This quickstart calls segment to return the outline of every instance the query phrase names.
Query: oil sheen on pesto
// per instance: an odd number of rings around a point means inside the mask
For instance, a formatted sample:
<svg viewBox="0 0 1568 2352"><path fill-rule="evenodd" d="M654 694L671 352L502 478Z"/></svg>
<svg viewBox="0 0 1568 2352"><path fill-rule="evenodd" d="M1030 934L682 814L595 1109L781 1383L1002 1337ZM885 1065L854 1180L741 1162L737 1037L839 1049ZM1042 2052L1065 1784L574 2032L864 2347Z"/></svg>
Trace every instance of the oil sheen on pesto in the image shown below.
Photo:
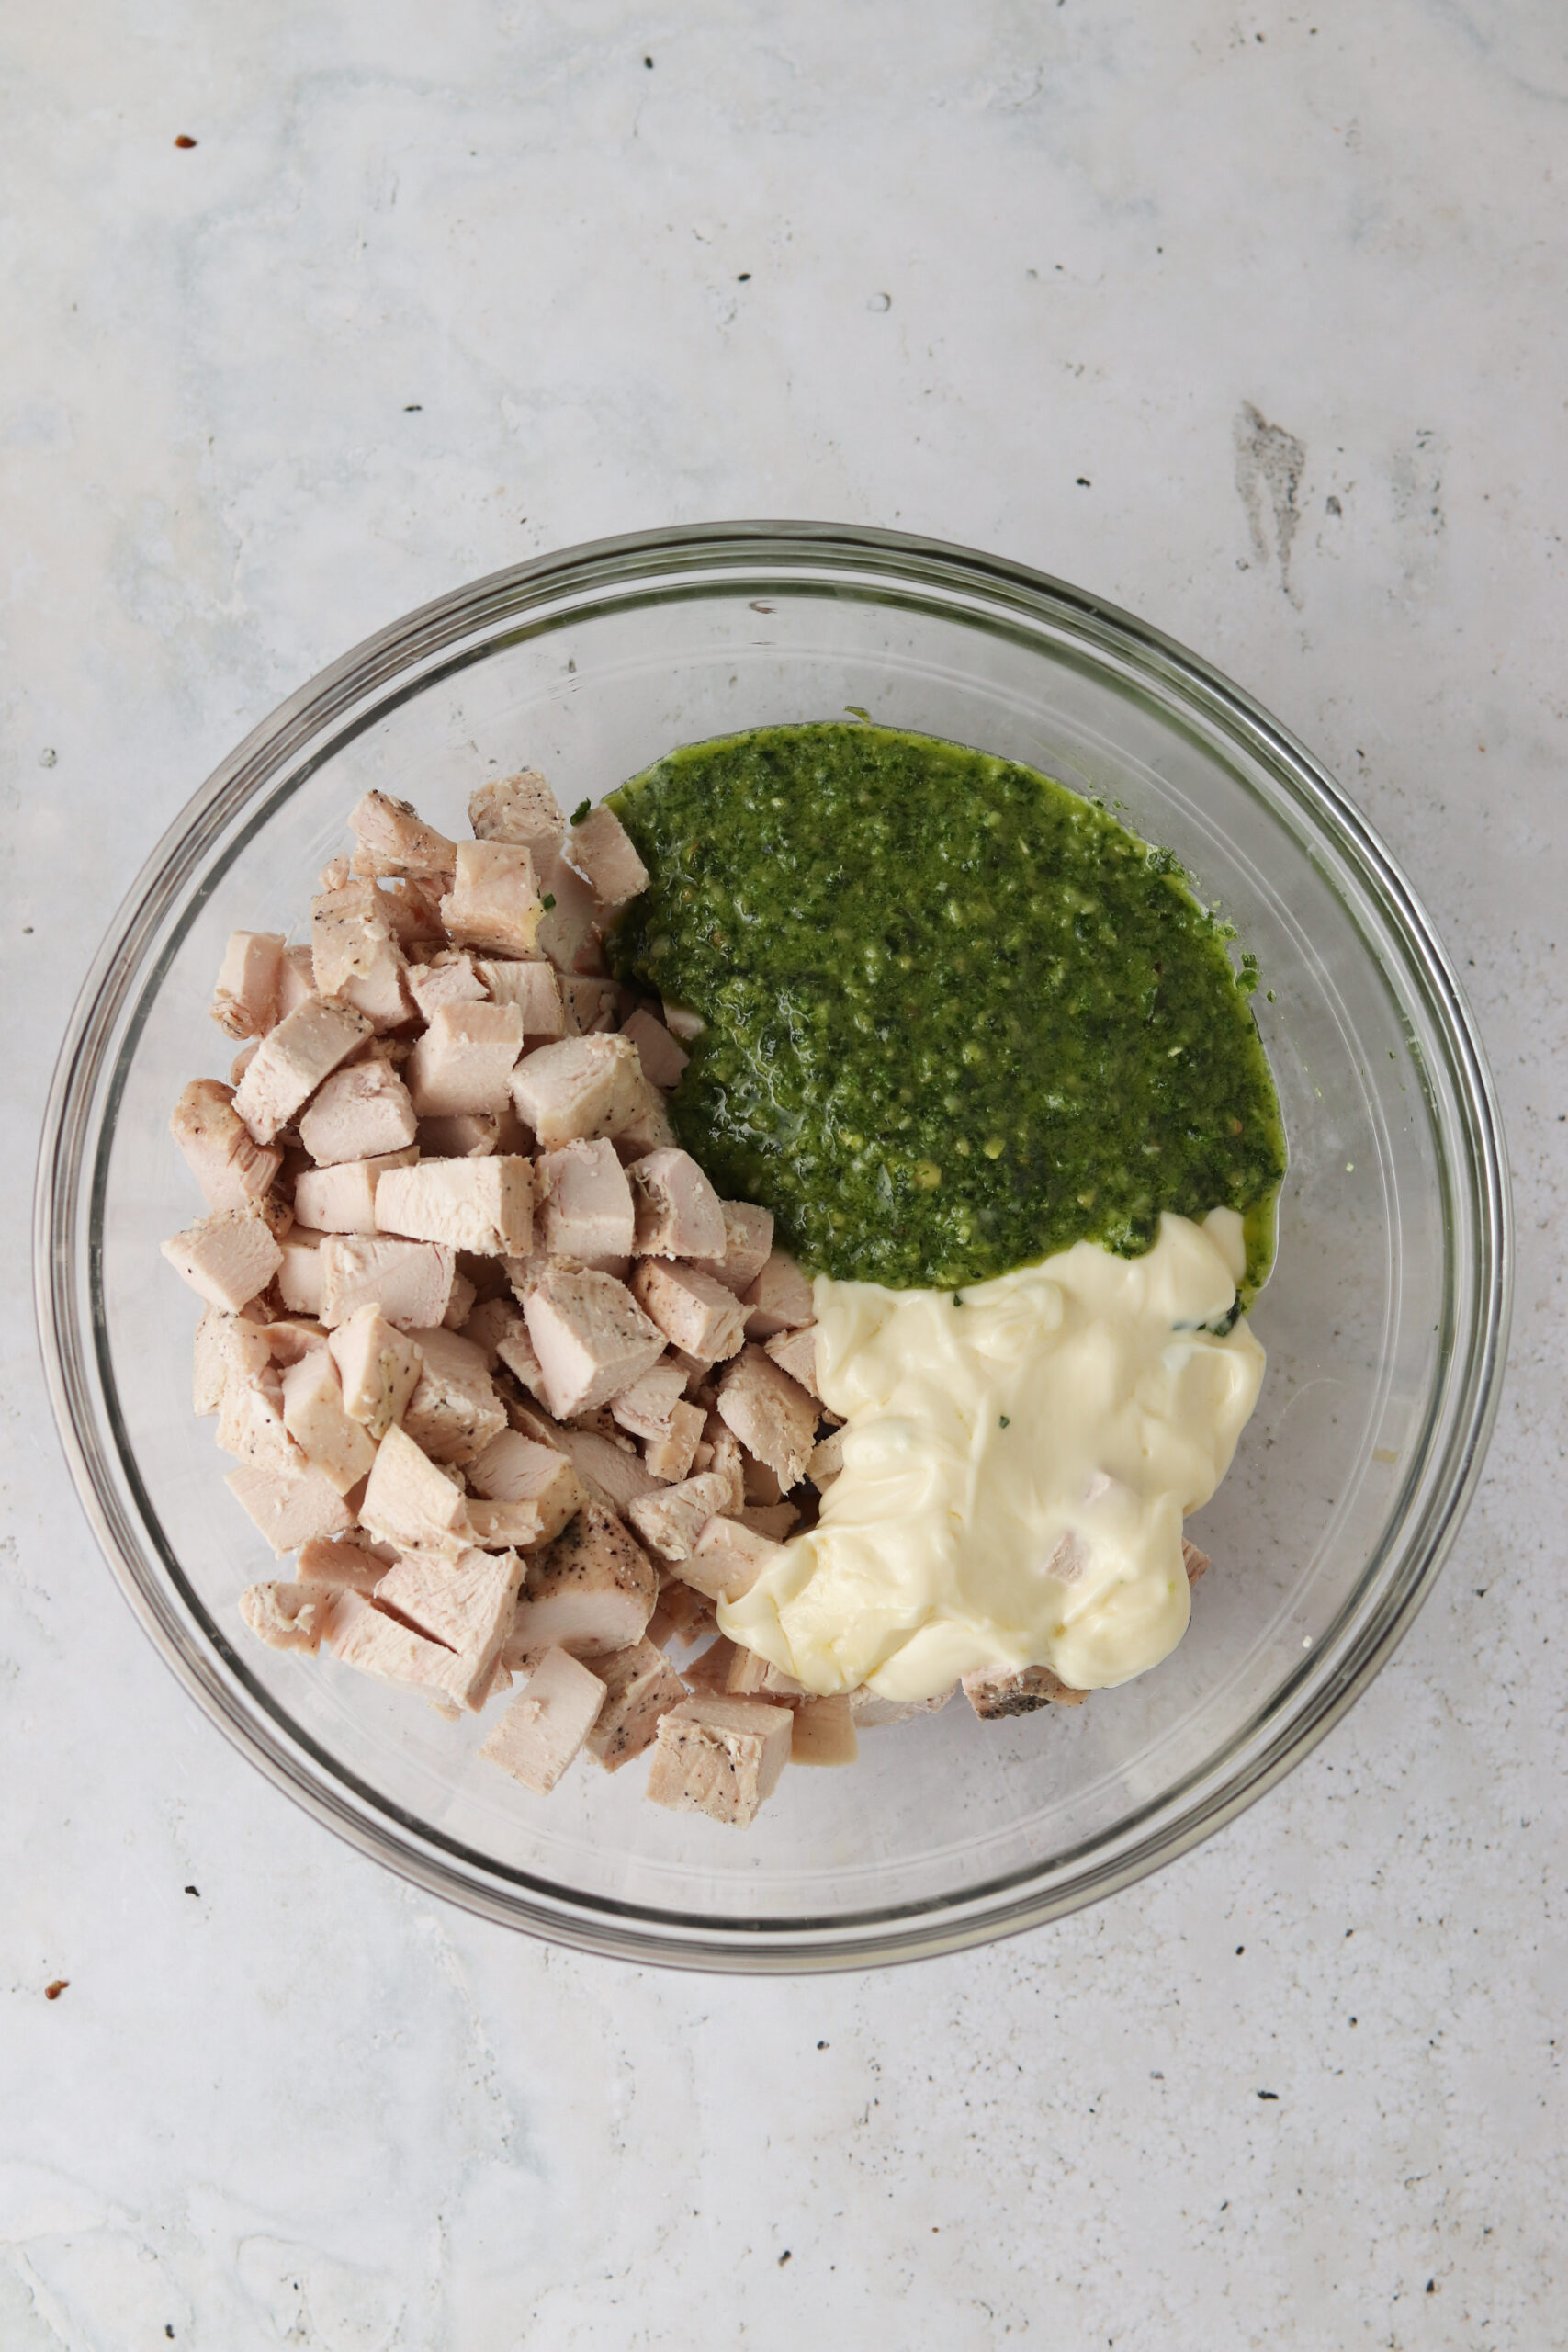
<svg viewBox="0 0 1568 2352"><path fill-rule="evenodd" d="M915 734L837 723L775 727L678 749L612 797L652 877L611 943L616 970L700 1015L706 1025L670 1106L676 1131L724 1193L772 1208L779 1240L815 1272L899 1288L952 1288L1000 1274L1087 1238L1134 1256L1154 1243L1162 1209L1199 1219L1222 1205L1247 1218L1250 1287L1266 1274L1284 1150L1278 1102L1248 1001L1253 970L1233 971L1224 929L1198 904L1168 854L1151 850L1105 811L1023 765Z"/></svg>

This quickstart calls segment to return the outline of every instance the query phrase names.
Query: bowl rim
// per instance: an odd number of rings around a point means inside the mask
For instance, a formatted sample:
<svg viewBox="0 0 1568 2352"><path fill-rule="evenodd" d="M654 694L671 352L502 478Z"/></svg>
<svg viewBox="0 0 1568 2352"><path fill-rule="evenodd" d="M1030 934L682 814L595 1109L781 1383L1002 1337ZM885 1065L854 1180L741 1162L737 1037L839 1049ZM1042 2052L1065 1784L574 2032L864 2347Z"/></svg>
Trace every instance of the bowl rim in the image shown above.
<svg viewBox="0 0 1568 2352"><path fill-rule="evenodd" d="M446 593L374 632L297 689L242 740L164 830L125 895L82 984L59 1052L41 1132L34 1199L34 1306L51 1405L73 1482L100 1548L132 1611L166 1663L231 1743L317 1821L421 1888L499 1923L636 1964L728 1972L815 1973L886 1964L951 1951L1042 1925L1134 1883L1234 1819L1310 1753L1380 1672L1427 1599L1473 1495L1500 1400L1513 1293L1512 1206L1500 1112L1483 1045L1456 972L1418 899L1375 832L1308 748L1216 667L1111 601L1016 560L912 534L817 521L762 520L688 525L600 538L541 555ZM1475 1268L1469 1346L1448 1367L1451 1430L1416 1543L1335 1674L1215 1788L1179 1799L1180 1807L1065 1886L1017 1884L828 1922L673 1921L666 1911L553 1889L547 1905L454 1864L446 1841L390 1820L384 1801L356 1799L341 1767L322 1781L303 1743L259 1724L187 1633L169 1595L141 1573L130 1519L99 1463L74 1287L84 1159L101 1057L133 981L145 993L140 948L187 875L197 842L261 791L269 776L364 698L402 676L418 691L444 650L532 604L594 584L623 590L643 577L788 568L789 562L975 592L1118 647L1174 695L1267 762L1394 922L1444 1044L1460 1113L1461 1162L1472 1179Z"/></svg>

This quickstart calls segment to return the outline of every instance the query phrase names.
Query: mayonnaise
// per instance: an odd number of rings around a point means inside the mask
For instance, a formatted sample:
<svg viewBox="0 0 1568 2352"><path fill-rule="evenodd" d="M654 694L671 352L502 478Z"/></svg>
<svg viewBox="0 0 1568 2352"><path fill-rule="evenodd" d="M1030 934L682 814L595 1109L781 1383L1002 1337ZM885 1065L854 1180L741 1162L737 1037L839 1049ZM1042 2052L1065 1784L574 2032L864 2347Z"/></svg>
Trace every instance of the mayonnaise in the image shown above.
<svg viewBox="0 0 1568 2352"><path fill-rule="evenodd" d="M1219 1486L1259 1392L1265 1354L1244 1320L1223 1338L1201 1327L1224 1321L1246 1267L1241 1217L1217 1209L1201 1225L1166 1213L1154 1248L1132 1261L1089 1243L960 1293L890 1289L816 1278L818 1393L843 1422L843 1471L825 1493L818 1525L793 1541L745 1597L719 1606L720 1630L823 1694L867 1684L886 1699L931 1698L976 1667L1043 1664L1080 1690L1118 1684L1160 1662L1180 1640L1190 1616L1181 1524Z"/></svg>

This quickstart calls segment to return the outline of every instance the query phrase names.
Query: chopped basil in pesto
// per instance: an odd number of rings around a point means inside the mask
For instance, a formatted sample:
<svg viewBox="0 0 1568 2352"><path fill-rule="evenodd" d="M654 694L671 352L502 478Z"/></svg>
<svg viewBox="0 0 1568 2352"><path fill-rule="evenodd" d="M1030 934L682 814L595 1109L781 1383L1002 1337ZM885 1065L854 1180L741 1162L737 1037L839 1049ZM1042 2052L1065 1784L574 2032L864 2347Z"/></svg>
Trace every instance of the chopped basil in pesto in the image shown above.
<svg viewBox="0 0 1568 2352"><path fill-rule="evenodd" d="M706 1024L670 1105L676 1131L721 1191L773 1209L779 1240L814 1271L898 1287L953 1287L995 1276L1087 1238L1132 1256L1152 1245L1162 1209L1198 1217L1226 1204L1247 1217L1249 1289L1267 1274L1285 1149L1277 1098L1248 1001L1257 967L1233 971L1224 930L1197 901L1169 854L1148 848L1106 812L1024 765L931 739L861 724L780 726L679 749L611 797L652 878L609 944L617 973L699 1014Z"/></svg>

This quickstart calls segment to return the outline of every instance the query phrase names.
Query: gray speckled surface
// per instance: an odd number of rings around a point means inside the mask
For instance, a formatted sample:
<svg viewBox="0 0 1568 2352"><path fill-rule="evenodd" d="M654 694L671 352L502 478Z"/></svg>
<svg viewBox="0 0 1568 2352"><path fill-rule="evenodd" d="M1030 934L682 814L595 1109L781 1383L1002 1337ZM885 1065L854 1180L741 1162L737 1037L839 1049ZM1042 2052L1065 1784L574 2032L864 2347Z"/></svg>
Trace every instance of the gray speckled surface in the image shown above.
<svg viewBox="0 0 1568 2352"><path fill-rule="evenodd" d="M0 344L0 803L4 808L4 1366L0 1373L0 2341L8 2352L304 2345L328 2352L840 2344L1461 2347L1561 2342L1564 1815L1562 1195L1568 1162L1564 1011L1564 211L1568 21L1551 0L1395 0L1381 9L895 6L396 5L17 3L0 26L6 331ZM1488 1476L1435 1602L1370 1696L1292 1780L1204 1849L1112 1904L1009 1946L883 1977L750 1985L639 1973L539 1949L429 1903L333 1842L244 1769L175 1688L114 1593L67 1489L35 1368L24 1262L30 1157L55 1043L88 952L153 838L234 739L323 661L418 600L521 555L610 530L750 512L900 524L1036 561L1126 603L1231 670L1324 753L1407 865L1463 967L1495 1059L1513 1148L1521 1250L1513 1364Z"/></svg>

